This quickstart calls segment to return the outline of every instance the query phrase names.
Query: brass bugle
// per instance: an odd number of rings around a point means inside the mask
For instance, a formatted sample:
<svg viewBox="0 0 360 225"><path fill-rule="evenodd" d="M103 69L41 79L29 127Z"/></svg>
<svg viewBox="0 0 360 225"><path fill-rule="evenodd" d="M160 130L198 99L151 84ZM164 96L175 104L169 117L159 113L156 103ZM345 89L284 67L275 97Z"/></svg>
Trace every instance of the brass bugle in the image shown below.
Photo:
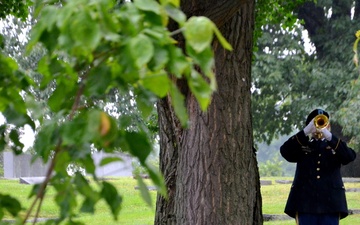
<svg viewBox="0 0 360 225"><path fill-rule="evenodd" d="M328 117L322 114L317 115L314 119L314 122L316 129L321 129L325 128L329 125L329 121Z"/></svg>

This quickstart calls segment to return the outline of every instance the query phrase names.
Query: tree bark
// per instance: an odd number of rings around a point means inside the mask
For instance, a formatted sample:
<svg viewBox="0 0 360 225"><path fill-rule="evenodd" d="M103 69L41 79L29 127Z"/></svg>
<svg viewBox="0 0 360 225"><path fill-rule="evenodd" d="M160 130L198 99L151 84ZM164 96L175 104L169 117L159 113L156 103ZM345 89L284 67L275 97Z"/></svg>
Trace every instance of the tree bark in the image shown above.
<svg viewBox="0 0 360 225"><path fill-rule="evenodd" d="M254 16L254 0L242 3L230 18L228 14L222 16L226 19L216 24L223 24L220 28L221 32L234 48L232 52L224 50L218 42L214 40L215 64L215 72L218 85L218 90L213 96L211 104L206 112L202 112L193 95L186 92L186 103L190 120L190 127L185 130L181 128L167 99L160 100L158 106L160 129L160 167L164 175L168 191L168 199L158 196L156 209L155 224L177 224L182 225L207 224L255 225L263 223L261 207L261 199L259 175L255 153L253 147L251 112L251 66L253 42ZM194 5L202 1L190 1ZM184 13L192 14L190 9ZM231 8L225 12L235 11ZM182 5L189 6L190 2Z"/></svg>

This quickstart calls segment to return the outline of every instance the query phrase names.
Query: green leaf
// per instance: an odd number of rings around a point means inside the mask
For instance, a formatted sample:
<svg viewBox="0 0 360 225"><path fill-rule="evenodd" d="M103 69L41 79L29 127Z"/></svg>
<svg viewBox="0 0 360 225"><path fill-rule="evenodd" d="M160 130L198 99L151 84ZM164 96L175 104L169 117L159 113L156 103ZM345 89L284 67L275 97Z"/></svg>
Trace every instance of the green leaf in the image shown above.
<svg viewBox="0 0 360 225"><path fill-rule="evenodd" d="M170 60L169 58L169 54L167 50L163 46L155 45L154 55L148 65L149 69L153 71L155 71L162 70L168 62Z"/></svg>
<svg viewBox="0 0 360 225"><path fill-rule="evenodd" d="M158 170L159 169L155 169L151 164L149 164L145 166L150 177L152 181L156 186L159 193L160 194L166 198L167 198L167 190L166 186L164 182L164 178Z"/></svg>
<svg viewBox="0 0 360 225"><path fill-rule="evenodd" d="M100 198L99 194L91 187L89 183L80 173L76 173L75 177L74 178L74 185L75 183L77 189L85 198L80 210L83 212L92 213L96 212L95 211L95 205L98 201Z"/></svg>
<svg viewBox="0 0 360 225"><path fill-rule="evenodd" d="M3 113L4 116L9 124L13 124L13 125L21 127L25 125L25 124L29 124L32 128L36 127L34 123L24 110L25 109L25 105L22 99L20 100L17 95L8 96L13 98L9 98L16 102L16 104L10 104Z"/></svg>
<svg viewBox="0 0 360 225"><path fill-rule="evenodd" d="M101 166L103 166L114 162L123 161L123 159L119 157L105 157L107 158L103 158L99 164Z"/></svg>
<svg viewBox="0 0 360 225"><path fill-rule="evenodd" d="M96 202L92 199L88 197L85 197L85 198L80 209L80 211L86 213L90 213L94 214L95 212L95 208Z"/></svg>
<svg viewBox="0 0 360 225"><path fill-rule="evenodd" d="M63 219L69 217L72 215L74 210L77 206L76 191L75 191L73 186L70 181L69 177L62 177L61 183L56 183L58 184L54 185L57 191L55 198L55 200L58 206L60 206L60 219Z"/></svg>
<svg viewBox="0 0 360 225"><path fill-rule="evenodd" d="M162 5L166 5L170 4L176 7L180 7L180 0L160 0L160 2Z"/></svg>
<svg viewBox="0 0 360 225"><path fill-rule="evenodd" d="M190 71L191 66L190 65L190 61L186 58L182 52L183 51L175 46L171 45L169 47L168 45L169 57L169 61L167 65L168 68L171 74L175 75L177 78L181 78L183 74L189 71Z"/></svg>
<svg viewBox="0 0 360 225"><path fill-rule="evenodd" d="M42 36L44 39L44 32L45 32L49 33L52 29L57 17L58 8L54 6L50 5L47 5L41 12L41 18L35 25L31 31L30 35L31 37L29 42L27 46L27 52L30 52L33 48L39 41Z"/></svg>
<svg viewBox="0 0 360 225"><path fill-rule="evenodd" d="M171 18L176 21L179 25L181 27L183 27L186 21L186 15L180 9L173 5L168 4L165 8L167 13L169 16Z"/></svg>
<svg viewBox="0 0 360 225"><path fill-rule="evenodd" d="M80 142L83 143L81 142L87 141L87 136L85 133L85 129L87 125L87 121L82 118L84 117L78 116L73 120L67 121L62 124L60 128L60 134L62 138L62 144L65 145L74 145Z"/></svg>
<svg viewBox="0 0 360 225"><path fill-rule="evenodd" d="M183 32L186 39L187 44L188 44L197 52L201 52L207 48L209 45L210 47L213 37L213 23L208 18L204 17L192 17L185 23L184 28L184 32Z"/></svg>
<svg viewBox="0 0 360 225"><path fill-rule="evenodd" d="M144 65L150 61L154 54L154 47L150 39L146 36L142 34L139 34L139 35L131 39L129 44L128 47L133 60L134 60L137 67L140 68Z"/></svg>
<svg viewBox="0 0 360 225"><path fill-rule="evenodd" d="M232 50L233 50L232 46L230 44L223 36L216 26L213 23L213 30L217 38L224 48L231 51Z"/></svg>
<svg viewBox="0 0 360 225"><path fill-rule="evenodd" d="M205 111L210 103L211 101L212 90L209 85L204 79L197 71L193 70L193 71L192 75L188 78L188 83L190 88L192 92L195 96L202 110Z"/></svg>
<svg viewBox="0 0 360 225"><path fill-rule="evenodd" d="M95 49L99 43L101 39L101 32L100 27L98 22L93 20L89 13L85 10L81 10L74 16L70 18L68 18L72 21L69 23L70 27L70 31L72 35L73 40L77 43L76 44L83 47L84 53L89 53Z"/></svg>
<svg viewBox="0 0 360 225"><path fill-rule="evenodd" d="M109 206L111 211L113 215L115 220L117 220L119 212L120 212L122 202L122 198L121 197L118 193L116 189L113 185L109 183L104 181L102 184L103 184L103 189L102 187L101 195L105 200Z"/></svg>
<svg viewBox="0 0 360 225"><path fill-rule="evenodd" d="M102 96L106 94L112 81L111 72L110 68L104 65L103 65L96 67L91 70L86 80L86 89L85 91L87 96Z"/></svg>
<svg viewBox="0 0 360 225"><path fill-rule="evenodd" d="M144 78L141 81L141 83L144 87L152 92L161 98L166 96L167 92L168 92L170 87L170 83L169 79L167 75L164 71L159 71L159 73L155 74L148 75Z"/></svg>
<svg viewBox="0 0 360 225"><path fill-rule="evenodd" d="M151 92L146 90L147 89L138 89L136 95L136 100L137 106L141 113L143 117L144 118L148 118L154 110L156 98L155 97Z"/></svg>
<svg viewBox="0 0 360 225"><path fill-rule="evenodd" d="M6 195L0 194L0 208L2 209L6 209L12 216L16 217L21 210L21 206L20 202L16 199L10 196L11 195ZM2 218L4 214L0 214L0 219ZM2 213L3 211L4 210L0 210Z"/></svg>
<svg viewBox="0 0 360 225"><path fill-rule="evenodd" d="M185 99L184 97L178 89L176 85L172 83L171 84L170 89L171 101L175 111L175 113L179 119L183 127L188 127L188 116L187 111L185 105Z"/></svg>
<svg viewBox="0 0 360 225"><path fill-rule="evenodd" d="M48 101L48 104L50 108L53 112L58 112L61 110L65 110L63 111L69 110L71 109L73 102L69 99L74 96L75 96L76 89L72 89L68 84L64 83L61 83L57 85L57 87L50 97Z"/></svg>
<svg viewBox="0 0 360 225"><path fill-rule="evenodd" d="M145 11L150 11L155 13L156 14L160 14L161 10L161 8L159 4L155 1L151 0L134 0L134 4L137 8L142 10Z"/></svg>
<svg viewBox="0 0 360 225"><path fill-rule="evenodd" d="M69 152L70 151L62 151L57 154L56 163L54 167L54 171L58 174L65 175L67 175L67 170L68 166L71 162L73 160L70 155Z"/></svg>
<svg viewBox="0 0 360 225"><path fill-rule="evenodd" d="M151 196L147 187L147 186L144 182L141 176L137 175L136 174L136 178L139 186L139 189L141 193L141 195L144 200L148 205L148 206L152 207L152 201Z"/></svg>
<svg viewBox="0 0 360 225"><path fill-rule="evenodd" d="M213 81L215 82L215 77L213 76L214 64L214 56L211 47L209 46L201 52L200 53L196 52L188 45L186 45L186 50L189 56L193 59L196 64L200 66L201 70L201 72L205 74L208 78L214 79Z"/></svg>
<svg viewBox="0 0 360 225"><path fill-rule="evenodd" d="M13 131L12 129L9 135L10 139L13 143L14 144L10 147L13 149L14 153L18 155L22 153L22 148L23 150L24 145L21 141L20 143L20 139L18 131L13 129Z"/></svg>
<svg viewBox="0 0 360 225"><path fill-rule="evenodd" d="M126 132L125 135L126 140L130 148L130 153L138 158L141 164L145 164L145 162L147 158L151 152L152 148L148 138L144 133L136 132Z"/></svg>
<svg viewBox="0 0 360 225"><path fill-rule="evenodd" d="M44 124L42 125L40 130L36 136L34 144L34 148L35 152L43 158L44 162L46 162L49 158L50 153L54 148L56 141L57 141L56 136L56 127L57 127L56 123L47 123L49 124Z"/></svg>
<svg viewBox="0 0 360 225"><path fill-rule="evenodd" d="M14 72L18 69L18 66L15 60L2 54L0 54L0 69L1 73L0 74L0 78L2 79L2 83L3 82L9 79L7 79L7 77L12 77Z"/></svg>

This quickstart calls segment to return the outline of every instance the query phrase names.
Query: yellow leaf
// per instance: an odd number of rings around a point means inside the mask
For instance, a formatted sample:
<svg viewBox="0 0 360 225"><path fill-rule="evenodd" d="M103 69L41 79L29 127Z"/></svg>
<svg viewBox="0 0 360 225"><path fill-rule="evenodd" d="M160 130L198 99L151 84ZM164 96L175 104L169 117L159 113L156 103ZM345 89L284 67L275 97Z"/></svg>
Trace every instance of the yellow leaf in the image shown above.
<svg viewBox="0 0 360 225"><path fill-rule="evenodd" d="M101 119L100 123L101 121L100 128L100 134L101 136L105 136L109 131L111 126L110 118L109 117L105 112L101 112Z"/></svg>

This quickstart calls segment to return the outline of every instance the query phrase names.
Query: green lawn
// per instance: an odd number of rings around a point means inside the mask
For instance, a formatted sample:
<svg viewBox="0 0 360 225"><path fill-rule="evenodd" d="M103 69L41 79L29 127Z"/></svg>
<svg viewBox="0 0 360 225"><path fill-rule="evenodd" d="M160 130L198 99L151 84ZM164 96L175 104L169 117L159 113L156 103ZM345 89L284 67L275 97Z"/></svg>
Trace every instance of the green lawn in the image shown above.
<svg viewBox="0 0 360 225"><path fill-rule="evenodd" d="M100 224L113 225L117 224L128 225L149 225L153 224L154 218L156 195L155 191L151 191L151 195L153 199L153 207L148 207L141 198L139 191L134 189L138 182L131 178L118 178L110 181L115 185L123 197L123 203L121 212L118 221L114 221L105 203L101 202L97 207L95 215L90 214L81 214L79 220L88 225L94 224ZM264 180L271 180L273 185L263 185L261 189L263 201L263 214L275 214L284 215L283 211L291 184L278 184L274 180L291 180L292 178L273 178L261 178ZM4 194L7 193L12 195L22 202L24 208L30 207L31 202L27 197L32 187L31 185L19 184L19 180L9 180L1 179L0 193ZM40 216L44 218L55 218L58 214L58 207L53 203L54 191L50 188L47 193ZM349 209L360 209L360 193L356 192L347 192L347 196ZM349 225L360 224L360 214L357 214L349 216L341 221L340 225ZM294 220L279 221L264 222L264 225L295 225ZM360 188L360 183L345 183L345 188ZM9 216L7 219L11 219Z"/></svg>
<svg viewBox="0 0 360 225"><path fill-rule="evenodd" d="M278 178L262 178L265 180L271 180L273 185L263 185L261 188L262 197L263 201L263 214L277 214L284 215L283 211L285 206L286 201L290 190L291 184L277 184L274 180L293 180L291 178L276 177ZM360 192L346 192L347 199L348 203L348 209L360 209ZM360 224L360 214L353 214L355 215L350 215L342 220L341 219L340 225L351 225ZM295 225L295 220L285 220L283 221L274 221L264 222L264 225ZM345 188L360 188L360 183L345 183Z"/></svg>

